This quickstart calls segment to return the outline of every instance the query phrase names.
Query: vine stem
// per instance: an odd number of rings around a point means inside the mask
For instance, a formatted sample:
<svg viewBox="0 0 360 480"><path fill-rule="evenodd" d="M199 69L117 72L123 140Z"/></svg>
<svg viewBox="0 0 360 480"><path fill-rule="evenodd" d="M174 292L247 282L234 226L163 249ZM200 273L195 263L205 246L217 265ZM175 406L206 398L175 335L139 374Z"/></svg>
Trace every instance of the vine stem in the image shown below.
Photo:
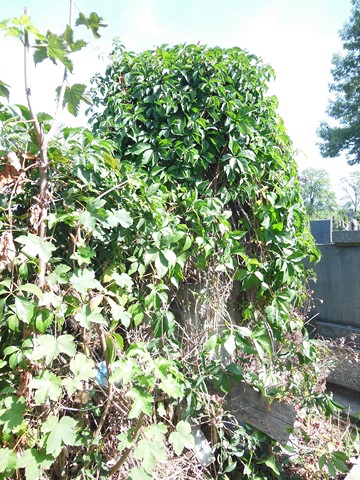
<svg viewBox="0 0 360 480"><path fill-rule="evenodd" d="M120 469L128 457L133 447L129 447L125 449L124 450L121 456L117 461L109 470L109 476L111 476ZM132 440L134 442L136 442L143 424L144 417L144 413L141 413L141 414L136 425L136 426Z"/></svg>
<svg viewBox="0 0 360 480"><path fill-rule="evenodd" d="M48 177L49 164L48 155L48 146L50 141L56 133L60 119L65 92L68 72L65 68L61 87L54 118L52 125L47 135L44 130L43 125L39 123L37 116L32 103L31 90L29 82L29 69L30 47L28 30L24 29L24 78L26 97L31 117L34 124L34 130L40 151L39 168L39 198L40 214L38 235L43 241L46 237L47 227L48 201L48 190L49 192ZM45 278L47 267L47 262L39 257L39 263L38 284L41 289L45 284ZM70 4L69 24L72 25L73 9L73 0L69 0ZM28 10L25 6L24 14L28 16Z"/></svg>
<svg viewBox="0 0 360 480"><path fill-rule="evenodd" d="M108 381L108 386L107 399L105 407L103 411L97 427L93 435L94 439L99 435L104 424L110 409L112 403L114 391L113 393L113 385ZM102 329L101 325L99 325L100 335L100 339L104 355L106 350L106 342L104 333ZM110 375L110 370L108 361L106 358L106 366L108 379Z"/></svg>

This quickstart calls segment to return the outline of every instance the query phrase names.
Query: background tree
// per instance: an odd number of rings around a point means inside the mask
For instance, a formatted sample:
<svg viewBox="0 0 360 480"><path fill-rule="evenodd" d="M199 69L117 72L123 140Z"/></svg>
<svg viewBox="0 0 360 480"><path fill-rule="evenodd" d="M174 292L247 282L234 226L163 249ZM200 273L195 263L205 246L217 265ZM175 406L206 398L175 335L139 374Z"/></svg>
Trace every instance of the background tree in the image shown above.
<svg viewBox="0 0 360 480"><path fill-rule="evenodd" d="M354 218L358 219L360 203L360 171L355 171L350 173L348 177L341 178L341 186L346 195L342 200L344 201L342 207L348 210L351 210Z"/></svg>
<svg viewBox="0 0 360 480"><path fill-rule="evenodd" d="M344 55L336 54L333 58L333 63L334 67L332 70L333 82L330 86L330 92L334 94L334 98L330 100L327 112L329 116L336 120L337 124L333 126L326 122L321 123L318 133L323 142L319 145L322 156L332 158L337 156L342 152L346 153L349 164L353 164L360 163L360 0L352 0L352 13L350 19L341 32L340 36L343 42L343 47L345 51Z"/></svg>
<svg viewBox="0 0 360 480"><path fill-rule="evenodd" d="M331 182L328 172L324 169L309 168L304 170L301 175L301 190L306 211L310 219L322 219L329 218L334 214L337 205L335 193L331 189Z"/></svg>

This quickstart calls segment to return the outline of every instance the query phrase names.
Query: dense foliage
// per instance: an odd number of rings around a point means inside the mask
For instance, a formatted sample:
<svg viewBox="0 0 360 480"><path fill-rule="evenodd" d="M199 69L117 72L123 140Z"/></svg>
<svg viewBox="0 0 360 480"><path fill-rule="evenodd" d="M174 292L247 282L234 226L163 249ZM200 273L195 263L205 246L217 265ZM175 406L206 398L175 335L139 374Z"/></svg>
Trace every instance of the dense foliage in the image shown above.
<svg viewBox="0 0 360 480"><path fill-rule="evenodd" d="M359 67L360 59L359 54L360 48L360 4L359 0L352 0L352 13L350 19L341 32L340 36L343 42L344 54L336 54L333 58L333 64L334 66L332 70L333 82L330 87L330 92L334 94L334 98L330 100L328 110L329 116L336 120L337 124L331 125L326 122L322 122L318 133L323 141L320 146L320 151L323 156L332 158L337 156L342 152L346 153L349 164L353 164L360 163L360 143L359 130L360 120L359 113L360 109L359 82Z"/></svg>
<svg viewBox="0 0 360 480"><path fill-rule="evenodd" d="M303 335L301 318L293 310L304 301L307 272L302 262L305 257L318 257L307 229L290 141L276 112L276 99L265 94L272 71L253 56L238 49L180 46L137 55L116 47L104 78L98 76L94 102L93 130L63 128L57 132L58 119L45 114L36 115L29 99L29 107L1 104L0 297L1 324L0 369L0 478L59 479L127 478L132 479L166 478L179 465L184 478L228 478L235 469L249 478L283 478L284 472L275 459L275 441L248 425L244 425L226 410L226 395L233 384L242 380L258 388L266 397L308 406L326 397L317 390L318 363L315 343ZM27 16L1 24L7 33L21 38L27 52L34 47L36 62L49 59L71 71L71 53L84 46L69 26L62 35L39 33ZM62 84L58 102L76 114L86 86ZM194 448L195 432L201 431L211 443L210 461L200 461L201 451L194 460L183 452ZM345 453L324 452L321 467L344 468ZM97 37L102 21L94 12L88 17L80 13L77 26L86 25ZM7 95L7 86L3 83L1 93Z"/></svg>
<svg viewBox="0 0 360 480"><path fill-rule="evenodd" d="M186 254L194 269L203 270L208 261L219 271L226 272L240 282L242 292L252 288L255 293L250 301L242 300L242 307L254 306L252 299L275 307L279 294L283 300L287 296L289 303L280 309L288 313L291 301L300 302L304 291L304 270L300 260L309 254L315 254L310 238L306 231L306 221L302 210L296 173L296 166L292 157L291 144L281 120L276 113L277 99L266 95L267 83L272 74L271 68L263 65L257 58L238 49L211 49L201 46L180 46L173 48L161 48L138 55L122 51L120 46L114 52L114 59L103 78L97 78L96 100L104 109L103 113L95 117L95 131L114 141L117 154L123 163L135 165L152 179L152 189L171 191L177 197L171 209L191 231L196 246ZM276 320L270 316L269 321L275 327L286 330L286 318ZM160 243L164 236L160 231Z"/></svg>

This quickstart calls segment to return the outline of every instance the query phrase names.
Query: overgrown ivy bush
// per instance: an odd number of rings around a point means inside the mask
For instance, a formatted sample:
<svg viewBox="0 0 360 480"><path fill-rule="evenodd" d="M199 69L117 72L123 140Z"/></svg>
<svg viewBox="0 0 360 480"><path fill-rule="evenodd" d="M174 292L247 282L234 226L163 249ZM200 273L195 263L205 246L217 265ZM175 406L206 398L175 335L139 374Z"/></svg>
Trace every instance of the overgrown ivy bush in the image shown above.
<svg viewBox="0 0 360 480"><path fill-rule="evenodd" d="M59 118L35 113L29 97L29 106L1 104L0 303L1 320L0 435L0 478L128 478L133 479L164 478L180 464L181 478L227 478L235 468L249 478L282 478L269 446L276 443L262 433L233 421L226 409L226 394L233 383L244 380L270 397L288 401L314 403L317 365L315 344L303 334L301 318L294 311L304 301L307 273L302 260L318 256L307 229L290 141L276 112L277 102L265 92L273 71L252 55L240 50L188 45L134 54L116 46L104 77L94 78L92 129L57 128ZM8 34L18 36L28 53L33 48L35 63L49 59L64 66L66 74L72 70L71 53L86 46L68 25L63 35L41 34L26 15L1 24ZM207 468L186 453L194 449L194 430L201 425L218 459ZM58 103L76 114L80 101L90 102L83 86L62 83ZM94 12L88 17L81 13L75 24L89 28L96 37L103 22ZM1 81L0 94L7 96L7 86Z"/></svg>
<svg viewBox="0 0 360 480"><path fill-rule="evenodd" d="M172 198L167 207L176 223L170 226L165 213L164 224L151 233L146 244L134 245L133 255L141 258L136 262L141 270L133 278L144 277L144 263L152 266L157 285L166 285L176 298L179 285L196 283L205 284L205 298L201 299L211 311L211 304L217 305L212 317L220 312L220 323L228 327L217 339L227 343L228 350L250 348L247 338L234 325L250 327L257 354L271 356L279 348L292 346L286 341L302 328L301 321L292 312L305 300L307 273L302 260L308 256L315 260L318 255L309 232L299 193L297 174L290 140L276 111L277 99L267 95L267 85L274 72L257 58L237 48L230 49L210 48L198 45L163 47L140 54L125 51L118 44L105 76L95 78L94 103L102 112L92 117L94 132L114 141L116 155L123 165L130 164L146 175L150 192L171 192ZM204 321L214 325L209 319L212 313L208 311ZM179 234L185 240L179 244Z"/></svg>

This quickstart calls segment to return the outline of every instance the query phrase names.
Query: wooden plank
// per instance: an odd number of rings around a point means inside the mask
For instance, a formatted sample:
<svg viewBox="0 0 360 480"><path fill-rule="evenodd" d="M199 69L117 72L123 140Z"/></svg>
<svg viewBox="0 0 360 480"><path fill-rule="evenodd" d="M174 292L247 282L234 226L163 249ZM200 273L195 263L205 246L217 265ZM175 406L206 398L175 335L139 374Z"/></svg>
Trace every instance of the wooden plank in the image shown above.
<svg viewBox="0 0 360 480"><path fill-rule="evenodd" d="M250 424L272 438L284 444L288 442L296 417L296 412L294 407L290 405L282 404L276 401L270 402L269 398L262 397L260 393L244 383L237 383L231 390L229 394L226 398L226 408L238 419Z"/></svg>

